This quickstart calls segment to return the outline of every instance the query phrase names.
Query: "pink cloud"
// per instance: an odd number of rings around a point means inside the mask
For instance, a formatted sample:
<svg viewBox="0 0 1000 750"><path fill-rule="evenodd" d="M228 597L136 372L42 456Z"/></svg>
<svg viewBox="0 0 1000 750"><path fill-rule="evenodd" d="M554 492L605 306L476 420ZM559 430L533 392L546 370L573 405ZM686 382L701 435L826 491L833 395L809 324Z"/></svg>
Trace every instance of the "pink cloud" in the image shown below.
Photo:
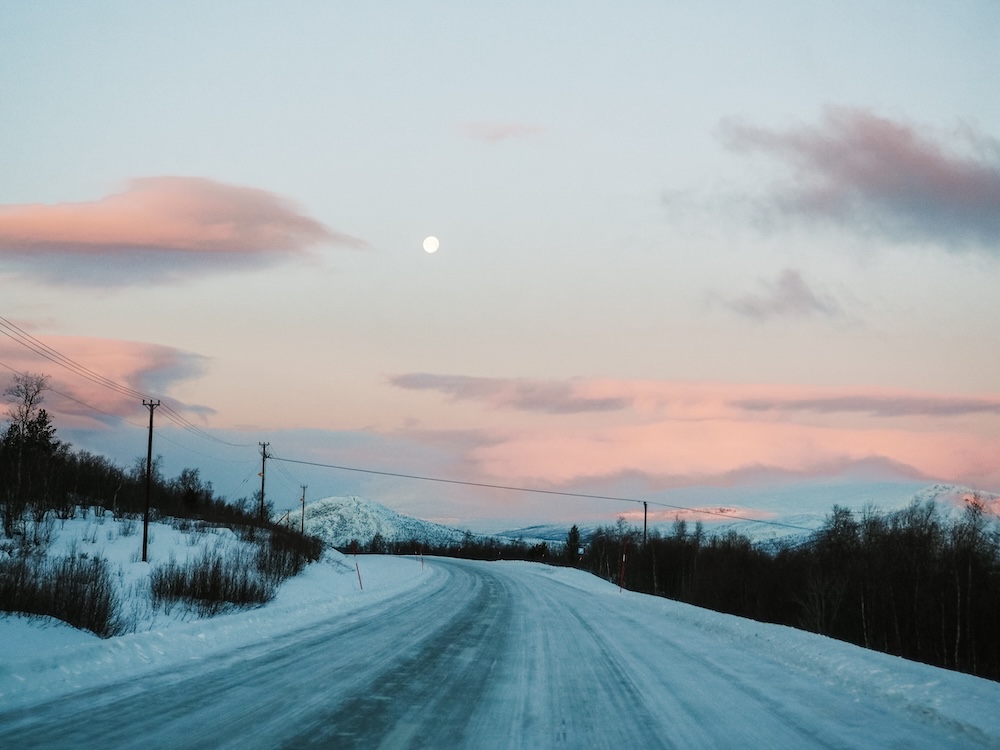
<svg viewBox="0 0 1000 750"><path fill-rule="evenodd" d="M729 484L754 473L806 477L852 474L929 478L991 486L1000 483L995 457L1000 449L1000 398L956 396L871 388L864 389L710 383L573 379L566 381L544 381L546 388L524 392L521 386L534 380L466 378L422 374L409 383L440 392L448 404L461 401L471 407L453 413L460 423L448 422L451 430L489 423L488 436L466 447L467 475L544 487L598 482L607 477L646 477L652 486L663 487L696 483ZM608 404L614 408L587 410L586 404Z"/></svg>
<svg viewBox="0 0 1000 750"><path fill-rule="evenodd" d="M732 475L750 471L802 476L835 476L854 466L872 463L893 464L901 469L897 476L919 476L994 486L1000 479L994 457L1000 448L1000 438L950 431L919 432L903 429L870 430L863 427L827 427L789 423L714 421L690 423L667 422L612 428L594 428L584 433L555 429L508 433L506 441L471 451L470 458L486 475L505 478L518 477L532 484L560 486L627 472L643 473L661 487L691 484L731 484Z"/></svg>
<svg viewBox="0 0 1000 750"><path fill-rule="evenodd" d="M884 118L861 109L829 108L819 125L774 131L733 121L722 124L722 136L729 147L738 152L763 152L789 167L793 180L773 188L769 197L780 210L792 214L827 218L896 238L938 241L953 246L974 244L995 253L1000 239L1000 161L996 157L996 141L964 128L957 136L972 154L959 153L952 142L936 139L910 125ZM994 145L991 150L980 147L984 140Z"/></svg>
<svg viewBox="0 0 1000 750"><path fill-rule="evenodd" d="M235 263L261 264L304 253L309 248L322 243L359 244L357 240L338 234L300 212L286 200L260 189L230 185L203 178L164 176L131 180L126 191L92 202L49 205L17 205L0 207L0 258L12 261L22 271L55 280L113 284L145 277L155 280L157 273L175 274L205 267L231 267Z"/></svg>
<svg viewBox="0 0 1000 750"><path fill-rule="evenodd" d="M512 138L531 136L543 132L542 128L535 126L517 123L501 123L477 122L463 125L462 130L466 135L477 140L485 141L491 143L497 143Z"/></svg>
<svg viewBox="0 0 1000 750"><path fill-rule="evenodd" d="M13 378L15 371L49 375L51 390L45 397L45 407L53 416L57 428L92 427L114 417L142 423L142 398L161 399L175 410L191 413L210 413L207 407L185 404L169 396L170 389L184 381L201 376L206 360L201 356L169 347L146 343L81 337L45 336L43 345L31 343L31 350L10 337L0 337L0 391ZM118 387L108 387L108 380Z"/></svg>
<svg viewBox="0 0 1000 750"><path fill-rule="evenodd" d="M966 415L1000 415L1000 397L966 397L882 388L840 388L793 385L733 384L715 382L628 380L573 378L568 379L496 378L426 373L409 373L389 377L389 384L403 389L435 391L443 395L448 402L478 402L491 409L520 411L554 415L593 412L626 412L636 415L696 421L711 419L763 419L782 418L796 412L836 415L858 413L878 418L909 417L943 418Z"/></svg>

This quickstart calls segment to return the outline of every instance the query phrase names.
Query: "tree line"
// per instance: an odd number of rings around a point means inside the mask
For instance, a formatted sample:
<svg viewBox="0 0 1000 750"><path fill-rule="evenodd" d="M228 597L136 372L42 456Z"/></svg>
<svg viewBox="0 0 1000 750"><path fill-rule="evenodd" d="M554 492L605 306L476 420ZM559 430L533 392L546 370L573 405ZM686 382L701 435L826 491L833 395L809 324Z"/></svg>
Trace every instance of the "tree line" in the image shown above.
<svg viewBox="0 0 1000 750"><path fill-rule="evenodd" d="M561 546L557 545L555 558L548 542L543 541L530 544L521 539L510 539L478 535L466 531L461 541L435 542L417 538L405 540L387 540L378 531L367 543L356 539L340 551L347 553L358 552L379 554L440 556L465 559L486 560L514 559L550 563L553 559L560 560Z"/></svg>
<svg viewBox="0 0 1000 750"><path fill-rule="evenodd" d="M3 393L8 403L7 425L0 436L0 519L5 537L11 537L19 532L18 525L28 518L53 513L69 518L78 506L99 505L121 516L144 513L146 493L146 458L140 456L130 467L123 467L102 456L83 450L74 450L71 445L58 439L50 416L43 405L49 378L43 375L26 373L17 375ZM159 516L196 519L224 525L273 527L269 519L273 508L268 505L262 522L257 511L259 495L230 500L215 495L211 482L203 481L197 468L184 468L177 477L167 478L162 471L162 457L154 457L151 468L150 505Z"/></svg>
<svg viewBox="0 0 1000 750"><path fill-rule="evenodd" d="M7 425L0 436L0 610L52 616L105 637L130 631L137 624L123 613L111 568L100 556L72 552L60 558L48 554L55 519L73 519L79 514L103 519L110 513L121 525L123 535L130 535L136 519L145 514L147 465L142 457L127 469L91 452L77 451L58 438L50 417L42 405L49 381L45 375L18 374L3 393L9 404ZM208 550L200 559L181 564L172 560L151 569L150 591L153 608L170 608L180 601L202 613L217 613L231 607L255 606L273 598L281 581L297 573L309 562L319 559L323 548L322 540L271 522L269 511L262 519L258 512L259 498L242 498L233 503L215 495L210 482L201 481L198 469L184 469L175 479L164 478L158 458L150 468L150 518L167 520L178 528L198 534L213 526L229 527L253 547L236 548L225 554Z"/></svg>

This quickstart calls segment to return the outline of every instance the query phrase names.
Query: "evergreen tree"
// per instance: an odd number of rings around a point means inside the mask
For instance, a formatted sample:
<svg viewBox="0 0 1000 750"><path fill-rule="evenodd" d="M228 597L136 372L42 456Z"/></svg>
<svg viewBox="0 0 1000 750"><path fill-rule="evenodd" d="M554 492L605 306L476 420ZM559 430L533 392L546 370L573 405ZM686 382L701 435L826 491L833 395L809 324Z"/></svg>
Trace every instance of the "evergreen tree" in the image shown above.
<svg viewBox="0 0 1000 750"><path fill-rule="evenodd" d="M570 529L567 534L566 542L563 551L563 558L567 563L574 564L577 562L581 545L581 539L578 527L574 524Z"/></svg>

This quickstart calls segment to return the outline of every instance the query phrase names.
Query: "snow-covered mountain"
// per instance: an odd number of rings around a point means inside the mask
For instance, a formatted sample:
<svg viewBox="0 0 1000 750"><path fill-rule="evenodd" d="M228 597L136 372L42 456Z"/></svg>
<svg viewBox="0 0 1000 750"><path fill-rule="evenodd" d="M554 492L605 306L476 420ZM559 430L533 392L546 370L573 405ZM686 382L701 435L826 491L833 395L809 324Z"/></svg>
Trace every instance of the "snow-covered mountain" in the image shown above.
<svg viewBox="0 0 1000 750"><path fill-rule="evenodd" d="M320 537L328 545L339 548L349 547L353 539L365 545L378 533L387 542L416 540L435 545L461 542L466 535L465 531L401 514L375 501L361 497L352 496L348 497L329 497L307 503L305 507L305 526L307 533ZM289 521L293 527L298 527L301 522L301 511L289 513Z"/></svg>
<svg viewBox="0 0 1000 750"><path fill-rule="evenodd" d="M961 516L969 505L976 503L980 504L986 516L1000 517L1000 495L982 491L973 490L967 487L941 484L935 484L918 491L914 496L914 501L921 502L934 501L943 515L948 518L955 518Z"/></svg>

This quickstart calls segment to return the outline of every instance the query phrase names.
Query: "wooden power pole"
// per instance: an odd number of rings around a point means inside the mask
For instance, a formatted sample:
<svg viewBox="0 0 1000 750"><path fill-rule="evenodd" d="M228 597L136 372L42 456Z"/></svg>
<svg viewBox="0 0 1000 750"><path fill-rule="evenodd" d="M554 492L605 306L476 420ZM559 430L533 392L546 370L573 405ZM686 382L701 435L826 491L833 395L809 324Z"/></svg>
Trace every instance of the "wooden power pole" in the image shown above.
<svg viewBox="0 0 1000 750"><path fill-rule="evenodd" d="M154 409L161 405L159 399L156 402L143 400L143 405L149 409L149 422L145 490L145 504L143 528L142 557L143 562L148 562L148 530L150 510L150 505L152 470L152 450L154 415Z"/></svg>
<svg viewBox="0 0 1000 750"><path fill-rule="evenodd" d="M259 520L263 525L265 518L265 481L266 459L268 458L267 449L269 443L265 442L260 443L262 460L262 468L260 473L261 481L259 516Z"/></svg>
<svg viewBox="0 0 1000 750"><path fill-rule="evenodd" d="M307 485L301 485L302 492L301 503L301 532L304 536L305 504L305 500Z"/></svg>

